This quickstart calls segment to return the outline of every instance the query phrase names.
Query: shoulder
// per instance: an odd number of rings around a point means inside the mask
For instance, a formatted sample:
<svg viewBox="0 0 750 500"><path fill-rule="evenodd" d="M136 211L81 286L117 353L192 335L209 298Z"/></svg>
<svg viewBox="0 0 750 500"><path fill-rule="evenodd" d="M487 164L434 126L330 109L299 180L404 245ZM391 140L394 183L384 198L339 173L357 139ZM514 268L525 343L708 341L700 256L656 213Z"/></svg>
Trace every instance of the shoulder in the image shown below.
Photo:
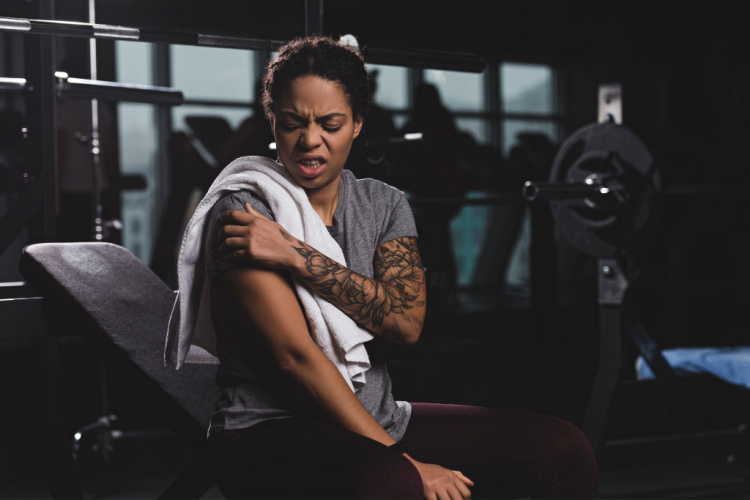
<svg viewBox="0 0 750 500"><path fill-rule="evenodd" d="M244 210L244 203L249 203L254 209L270 219L274 219L273 214L269 206L265 200L251 191L245 190L240 190L226 193L218 199L211 209L210 217L217 219L224 212L230 210Z"/></svg>
<svg viewBox="0 0 750 500"><path fill-rule="evenodd" d="M382 181L369 178L358 179L348 170L347 175L347 183L349 192L347 196L347 206L360 225L359 230L370 226L373 230L373 240L378 246L385 242L398 237L411 236L417 236L416 226L411 207L403 191Z"/></svg>
<svg viewBox="0 0 750 500"><path fill-rule="evenodd" d="M215 202L208 214L208 219L205 223L204 244L205 267L208 274L213 279L225 270L237 267L247 267L247 262L223 259L218 252L218 238L219 230L225 225L219 219L222 213L229 210L244 210L244 203L249 202L253 208L267 217L272 219L272 213L265 201L250 191L243 190L226 193Z"/></svg>
<svg viewBox="0 0 750 500"><path fill-rule="evenodd" d="M386 204L390 205L402 202L406 202L406 198L404 192L397 188L382 181L371 178L364 178L358 179L351 171L345 170L343 174L346 176L346 184L352 195L357 198L364 198L375 204Z"/></svg>

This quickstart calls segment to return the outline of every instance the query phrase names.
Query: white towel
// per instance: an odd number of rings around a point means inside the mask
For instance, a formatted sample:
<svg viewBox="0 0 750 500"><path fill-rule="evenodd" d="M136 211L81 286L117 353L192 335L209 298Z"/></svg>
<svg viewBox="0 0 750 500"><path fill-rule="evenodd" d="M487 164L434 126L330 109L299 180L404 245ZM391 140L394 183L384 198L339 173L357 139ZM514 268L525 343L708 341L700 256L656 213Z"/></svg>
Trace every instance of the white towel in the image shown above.
<svg viewBox="0 0 750 500"><path fill-rule="evenodd" d="M198 205L185 230L178 258L178 292L170 319L165 349L165 363L174 362L178 370L183 362L216 362L215 335L210 318L210 296L209 281L206 277L203 251L205 231L208 226L207 215L216 202L229 191L251 190L267 201L278 223L289 233L342 265L346 265L343 252L311 205L303 189L297 185L282 165L265 157L249 156L236 159L221 172ZM296 290L311 326L313 337L317 345L336 366L354 391L365 384L365 370L371 366L364 343L374 337L332 304L297 283Z"/></svg>

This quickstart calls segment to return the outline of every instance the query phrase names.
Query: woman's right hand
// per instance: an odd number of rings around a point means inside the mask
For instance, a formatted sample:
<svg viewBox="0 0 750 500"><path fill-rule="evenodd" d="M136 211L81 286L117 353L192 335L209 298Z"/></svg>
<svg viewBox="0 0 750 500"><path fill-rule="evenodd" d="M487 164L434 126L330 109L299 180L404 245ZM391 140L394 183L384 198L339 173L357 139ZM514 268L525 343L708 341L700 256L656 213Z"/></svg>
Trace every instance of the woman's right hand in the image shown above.
<svg viewBox="0 0 750 500"><path fill-rule="evenodd" d="M249 203L245 203L245 211L237 210L231 210L223 212L220 217L220 221L225 224L218 232L219 243L218 252L226 259L249 261L268 269L281 269L288 268L289 261L300 255L291 246L298 241L287 233L283 227L253 209Z"/></svg>
<svg viewBox="0 0 750 500"><path fill-rule="evenodd" d="M474 485L473 481L464 476L460 471L453 471L434 464L423 463L415 460L407 455L405 455L414 465L417 469L422 480L424 492L424 498L427 500L458 500L471 498L471 492L469 487Z"/></svg>

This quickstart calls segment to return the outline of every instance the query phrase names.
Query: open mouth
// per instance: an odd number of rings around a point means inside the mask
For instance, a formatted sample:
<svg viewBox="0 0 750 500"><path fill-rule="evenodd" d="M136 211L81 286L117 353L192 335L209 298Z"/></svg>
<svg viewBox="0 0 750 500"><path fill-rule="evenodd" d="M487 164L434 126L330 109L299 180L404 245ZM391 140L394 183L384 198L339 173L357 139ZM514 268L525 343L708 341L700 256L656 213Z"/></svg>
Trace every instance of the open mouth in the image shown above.
<svg viewBox="0 0 750 500"><path fill-rule="evenodd" d="M297 161L298 165L302 174L307 177L314 177L318 175L323 169L326 163L321 159L301 159Z"/></svg>

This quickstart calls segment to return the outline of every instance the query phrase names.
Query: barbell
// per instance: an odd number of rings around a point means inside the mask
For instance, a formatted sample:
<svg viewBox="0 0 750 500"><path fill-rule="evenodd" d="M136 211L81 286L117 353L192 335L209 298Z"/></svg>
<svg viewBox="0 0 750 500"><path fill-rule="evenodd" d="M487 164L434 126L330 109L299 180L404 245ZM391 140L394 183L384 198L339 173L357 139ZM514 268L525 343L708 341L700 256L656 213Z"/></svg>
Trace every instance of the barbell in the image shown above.
<svg viewBox="0 0 750 500"><path fill-rule="evenodd" d="M522 188L522 195L527 200L548 199L553 217L563 236L578 250L597 257L608 257L616 255L618 250L631 248L646 238L648 225L655 217L659 208L662 189L659 171L651 154L641 140L626 127L607 122L587 125L577 130L563 142L555 157L547 184L527 181Z"/></svg>

